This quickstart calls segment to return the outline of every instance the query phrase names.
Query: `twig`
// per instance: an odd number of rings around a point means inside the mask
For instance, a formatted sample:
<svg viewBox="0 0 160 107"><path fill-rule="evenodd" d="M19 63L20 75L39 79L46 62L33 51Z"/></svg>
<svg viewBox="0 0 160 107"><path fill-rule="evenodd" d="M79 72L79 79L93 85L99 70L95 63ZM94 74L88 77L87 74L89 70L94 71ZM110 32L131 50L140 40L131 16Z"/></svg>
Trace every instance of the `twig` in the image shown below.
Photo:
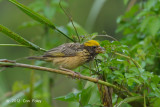
<svg viewBox="0 0 160 107"><path fill-rule="evenodd" d="M63 8L61 4L61 0L59 1L59 5L63 11L66 15L66 17L67 15L69 19L72 24L72 26L74 27L79 43L80 41L81 43L80 38L78 34L77 30L73 22L72 16L67 14L67 13L64 8Z"/></svg>
<svg viewBox="0 0 160 107"><path fill-rule="evenodd" d="M98 72L95 70L90 68L90 67L83 65L82 66L87 69L88 69L93 72Z"/></svg>
<svg viewBox="0 0 160 107"><path fill-rule="evenodd" d="M55 30L62 34L67 38L73 42L77 42L71 38L64 33L60 30L58 28L54 28Z"/></svg>
<svg viewBox="0 0 160 107"><path fill-rule="evenodd" d="M38 66L26 64L13 62L5 62L1 61L0 63L0 67L17 67L28 68L37 70L46 71L54 73L62 74L63 75L67 75L73 77L73 76L77 78L89 81L100 84L110 87L115 88L113 89L119 90L125 92L126 92L127 95L132 96L134 95L130 92L122 88L107 82L100 80L96 79L98 78L94 78L87 76L82 75L80 76L79 74L75 74L74 72L74 74L70 72L68 72L61 70L49 68Z"/></svg>
<svg viewBox="0 0 160 107"><path fill-rule="evenodd" d="M138 68L142 69L142 68L139 63L134 60L134 59L129 56L124 55L119 53L115 53L115 54L126 58L132 60L132 61L136 66Z"/></svg>
<svg viewBox="0 0 160 107"><path fill-rule="evenodd" d="M107 35L99 35L97 36L102 36L110 38L114 40L115 41L119 41L117 39L111 36L106 34Z"/></svg>

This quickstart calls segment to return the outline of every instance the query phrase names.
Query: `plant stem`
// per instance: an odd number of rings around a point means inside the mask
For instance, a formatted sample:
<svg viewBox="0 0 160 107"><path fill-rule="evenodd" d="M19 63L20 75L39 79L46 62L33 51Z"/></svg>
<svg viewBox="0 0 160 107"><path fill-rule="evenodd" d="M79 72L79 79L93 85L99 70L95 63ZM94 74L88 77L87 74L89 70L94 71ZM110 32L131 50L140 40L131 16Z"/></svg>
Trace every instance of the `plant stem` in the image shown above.
<svg viewBox="0 0 160 107"><path fill-rule="evenodd" d="M5 61L6 62L0 61L0 67L17 67L28 68L38 70L52 72L64 75L66 75L77 78L89 81L100 84L107 86L112 87L117 90L121 91L126 92L127 95L132 96L134 95L130 92L122 88L107 82L100 80L96 78L94 78L87 76L82 75L69 72L68 72L61 70L49 68L38 66L26 64L13 62Z"/></svg>
<svg viewBox="0 0 160 107"><path fill-rule="evenodd" d="M56 31L60 33L73 42L77 42L76 41L69 37L64 33L57 28L55 28Z"/></svg>
<svg viewBox="0 0 160 107"><path fill-rule="evenodd" d="M142 69L142 68L139 63L129 56L124 55L119 53L115 53L115 54L126 58L132 60L132 61L136 66L138 68Z"/></svg>

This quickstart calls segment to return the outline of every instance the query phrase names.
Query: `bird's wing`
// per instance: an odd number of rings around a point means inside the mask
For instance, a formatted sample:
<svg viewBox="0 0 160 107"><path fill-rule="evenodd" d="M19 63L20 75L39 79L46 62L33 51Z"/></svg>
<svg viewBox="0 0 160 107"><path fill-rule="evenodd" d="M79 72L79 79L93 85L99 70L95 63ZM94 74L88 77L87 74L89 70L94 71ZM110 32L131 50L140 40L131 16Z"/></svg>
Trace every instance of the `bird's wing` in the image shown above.
<svg viewBox="0 0 160 107"><path fill-rule="evenodd" d="M78 51L82 51L83 49L81 44L77 43L67 43L62 45L61 45L46 52L43 56L44 57L60 57L75 56L76 55Z"/></svg>

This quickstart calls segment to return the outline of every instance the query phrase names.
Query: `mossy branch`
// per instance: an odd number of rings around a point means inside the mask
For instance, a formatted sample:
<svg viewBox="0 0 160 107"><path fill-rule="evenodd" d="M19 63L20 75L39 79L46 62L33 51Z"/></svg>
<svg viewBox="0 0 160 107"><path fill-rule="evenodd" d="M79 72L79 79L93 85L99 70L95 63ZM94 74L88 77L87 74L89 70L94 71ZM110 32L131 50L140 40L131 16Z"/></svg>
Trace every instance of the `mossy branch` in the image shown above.
<svg viewBox="0 0 160 107"><path fill-rule="evenodd" d="M17 63L13 61L7 60L2 60L4 59L0 60L0 67L17 67L28 68L38 70L45 71L49 72L56 73L64 75L66 75L77 78L85 80L96 83L101 84L106 86L111 87L116 90L124 92L124 94L129 96L133 96L133 94L127 90L126 90L122 88L112 84L105 81L100 80L96 78L93 78L91 77L78 74L76 74L69 72L61 70L55 69L44 67L32 65L20 63Z"/></svg>

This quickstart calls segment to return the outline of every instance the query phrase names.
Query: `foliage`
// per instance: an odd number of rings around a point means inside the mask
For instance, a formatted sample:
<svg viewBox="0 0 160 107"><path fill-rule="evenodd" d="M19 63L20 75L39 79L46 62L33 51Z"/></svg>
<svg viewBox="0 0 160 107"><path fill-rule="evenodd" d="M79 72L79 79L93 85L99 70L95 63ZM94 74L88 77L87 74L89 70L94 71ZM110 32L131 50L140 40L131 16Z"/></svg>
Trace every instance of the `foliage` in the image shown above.
<svg viewBox="0 0 160 107"><path fill-rule="evenodd" d="M14 40L20 44L23 44L20 46L25 46L35 50L40 50L45 51L45 50L28 41L26 40L22 37L15 33L11 31L7 28L1 25L0 26L0 31L2 32ZM16 45L19 46L21 45Z"/></svg>
<svg viewBox="0 0 160 107"><path fill-rule="evenodd" d="M139 104L138 106L151 106L158 107L160 98L160 78L159 74L160 66L160 15L159 11L160 9L159 0L149 0L147 1L140 1L133 5L130 10L126 12L123 16L120 16L117 20L119 27L117 28L117 32L122 32L124 36L121 41L111 41L105 40L99 43L106 49L105 54L100 54L88 69L85 67L78 68L74 71L79 71L81 74L86 75L93 77L103 76L105 81L109 82L122 88L131 93L130 96L120 90L113 90L112 101L113 105L118 106L126 106L128 107L133 106L133 102ZM35 20L30 22L26 22L20 27L31 27L35 25L40 25L40 22L44 26L45 34L43 43L45 48L49 48L53 45L53 41L52 44L49 39L53 33L56 34L55 32L49 32L52 30L58 31L62 35L55 41L60 40L65 37L73 42L77 41L77 37L72 35L77 33L75 33L74 29L71 22L66 25L58 27L54 24L50 20L55 17L56 12L62 13L62 11L59 7L59 2L56 0L50 0L50 6L43 5L47 2L43 0L36 0L32 3L28 7L21 4L15 0L9 0L29 16ZM68 102L69 106L78 107L78 106L91 107L96 107L103 106L101 99L100 93L98 89L97 84L83 81L79 80L77 83L77 87L74 91L63 96L59 96L53 100L58 100ZM26 94L18 96L18 98L25 98L29 98L29 94L33 94L33 98L42 99L44 102L40 104L36 104L37 107L42 106L52 106L50 101L47 99L53 99L50 94L48 90L50 79L53 80L46 74L44 74L43 82L36 86L35 85L41 78L36 79L31 86L24 84L20 82L16 82L13 88L14 97L16 97L17 92L25 90ZM0 26L0 31L6 34L17 42L21 44L34 50L45 50L26 40L17 34L11 31L4 26ZM84 36L80 36L81 42L91 39L95 38L97 34L95 33L88 35L87 33L78 23L74 22L76 27L79 34ZM19 105L15 103L9 103L1 104L4 106L13 105L18 106L25 105L21 102ZM123 0L125 5L129 4L129 0ZM67 3L63 1L62 5L67 8ZM43 64L37 62L34 64L38 64L42 65Z"/></svg>
<svg viewBox="0 0 160 107"><path fill-rule="evenodd" d="M147 97L149 105L152 105L157 102L153 100L155 99L159 99L160 92L159 88L160 79L159 74L160 64L159 59L160 61L160 32L159 34L160 28L160 21L159 17L160 17L159 11L160 9L159 0L149 0L147 1L142 1L137 3L128 11L122 16L119 17L117 21L119 24L119 28L118 26L117 32L123 32L124 37L121 42L122 43L127 45L130 47L129 52L131 57L135 59L139 62L143 69L139 69L139 74L135 74L138 70L131 68L132 69L132 73L126 75L127 77L129 76L133 77L137 76L138 81L136 82L138 86L137 88L141 86L140 90L135 90L134 88L134 91L138 91L136 92L143 94ZM134 87L135 84L131 86Z"/></svg>

